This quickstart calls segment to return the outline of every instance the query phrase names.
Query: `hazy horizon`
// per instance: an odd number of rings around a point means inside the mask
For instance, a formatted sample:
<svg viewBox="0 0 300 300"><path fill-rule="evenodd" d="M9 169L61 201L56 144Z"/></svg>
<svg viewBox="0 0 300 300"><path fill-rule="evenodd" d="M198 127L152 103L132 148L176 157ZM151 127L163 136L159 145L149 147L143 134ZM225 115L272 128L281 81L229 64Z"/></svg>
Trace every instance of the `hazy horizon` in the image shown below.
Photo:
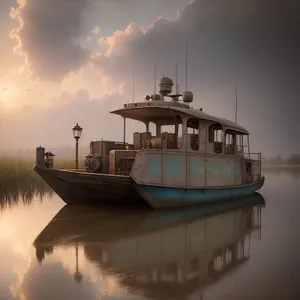
<svg viewBox="0 0 300 300"><path fill-rule="evenodd" d="M120 117L109 114L111 110L120 107L123 103L132 101L132 69L135 68L135 101L143 101L146 94L153 93L153 75L154 61L157 65L157 82L163 75L175 79L175 65L178 61L180 90L185 91L185 40L189 45L188 88L195 94L193 107L200 108L210 114L234 120L235 112L235 79L238 72L238 123L248 129L251 135L251 152L261 152L267 157L280 155L287 157L292 153L300 153L299 122L300 62L297 56L300 50L299 35L300 31L299 4L296 0L280 1L239 0L215 1L162 0L144 1L83 0L79 1L61 0L55 3L45 0L3 0L0 4L0 41L2 46L0 50L1 67L0 72L0 153L12 149L34 149L40 145L54 148L63 145L75 146L71 129L77 122L84 128L80 144L87 146L90 140L102 139L123 140L123 123ZM127 137L131 141L133 132L142 127L135 122L129 122Z"/></svg>

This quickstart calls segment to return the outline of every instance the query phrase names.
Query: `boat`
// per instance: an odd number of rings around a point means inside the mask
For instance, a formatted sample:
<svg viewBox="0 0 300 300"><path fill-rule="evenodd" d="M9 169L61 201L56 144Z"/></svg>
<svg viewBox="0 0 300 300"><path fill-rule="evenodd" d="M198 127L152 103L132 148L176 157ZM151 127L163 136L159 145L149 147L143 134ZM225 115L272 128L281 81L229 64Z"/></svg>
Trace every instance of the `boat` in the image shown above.
<svg viewBox="0 0 300 300"><path fill-rule="evenodd" d="M224 202L162 210L126 209L117 209L86 206L75 206L65 205L34 240L37 261L41 264L59 248L68 249L74 249L74 263L76 257L76 265L75 278L79 283L85 276L89 277L89 269L83 268L87 263L80 261L85 259L97 266L99 273L114 276L125 288L129 288L130 292L146 295L162 295L162 299L184 299L197 291L201 293L208 286L217 282L250 260L250 239L260 239L261 233L261 210L265 205L265 199L258 193ZM78 248L82 249L82 254L78 260Z"/></svg>
<svg viewBox="0 0 300 300"><path fill-rule="evenodd" d="M90 142L90 152L84 161L85 169L65 170L54 168L54 155L50 152L45 152L45 148L39 146L36 150L36 165L34 169L67 204L90 204L141 205L142 202L154 209L181 207L203 203L208 203L216 201L226 201L230 198L252 194L263 186L265 179L261 172L261 153L250 153L250 133L245 128L232 121L210 115L204 112L202 108L198 109L191 107L193 100L193 93L189 91L179 94L176 83L176 92L172 95L173 81L170 77L164 77L160 80L159 89L159 94L147 95L145 101L126 103L123 107L110 112L124 118L124 130L123 141L115 141L103 140ZM126 123L128 119L145 124L145 132L134 132L132 143L126 142ZM155 124L155 132L151 132L149 124Z"/></svg>

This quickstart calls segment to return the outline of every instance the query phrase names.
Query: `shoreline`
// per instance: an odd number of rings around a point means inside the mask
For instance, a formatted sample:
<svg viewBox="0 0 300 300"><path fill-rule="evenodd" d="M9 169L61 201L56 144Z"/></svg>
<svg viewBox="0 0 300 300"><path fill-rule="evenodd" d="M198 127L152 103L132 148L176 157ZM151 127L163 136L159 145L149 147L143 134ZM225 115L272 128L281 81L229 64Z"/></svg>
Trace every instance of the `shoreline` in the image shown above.
<svg viewBox="0 0 300 300"><path fill-rule="evenodd" d="M262 165L262 170L299 170L300 172L300 165Z"/></svg>

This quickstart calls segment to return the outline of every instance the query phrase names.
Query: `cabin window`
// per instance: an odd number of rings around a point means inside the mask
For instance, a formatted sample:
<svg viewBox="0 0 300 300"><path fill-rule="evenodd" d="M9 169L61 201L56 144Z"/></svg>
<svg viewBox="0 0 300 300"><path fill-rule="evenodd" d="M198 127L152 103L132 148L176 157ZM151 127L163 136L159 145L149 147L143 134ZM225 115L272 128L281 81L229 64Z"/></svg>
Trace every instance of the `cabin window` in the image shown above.
<svg viewBox="0 0 300 300"><path fill-rule="evenodd" d="M178 124L178 149L180 149L182 147L183 143L183 128L182 124Z"/></svg>
<svg viewBox="0 0 300 300"><path fill-rule="evenodd" d="M138 132L134 133L134 149L138 150L139 149L178 149L180 144L179 145L178 138L183 136L182 127L182 118L179 116L171 117L173 118L165 119L159 118L148 123L148 127L146 123L146 131L148 132L142 133Z"/></svg>
<svg viewBox="0 0 300 300"><path fill-rule="evenodd" d="M150 132L152 137L156 136L156 127L157 127L155 123L149 122L149 131L147 132Z"/></svg>
<svg viewBox="0 0 300 300"><path fill-rule="evenodd" d="M249 147L250 145L249 144L250 140L249 142L249 135L243 135L243 146L245 154L248 154L250 158Z"/></svg>
<svg viewBox="0 0 300 300"><path fill-rule="evenodd" d="M234 153L234 134L232 132L226 131L225 140L225 154L233 155Z"/></svg>
<svg viewBox="0 0 300 300"><path fill-rule="evenodd" d="M237 148L237 152L239 155L243 155L244 151L243 140L243 135L239 134L238 134L236 138Z"/></svg>
<svg viewBox="0 0 300 300"><path fill-rule="evenodd" d="M208 138L209 143L214 143L214 152L217 153L222 153L223 143L223 133L222 126L219 124L212 124L209 128L209 140Z"/></svg>
<svg viewBox="0 0 300 300"><path fill-rule="evenodd" d="M166 132L170 133L175 134L175 125L164 125L166 126L161 126L161 133Z"/></svg>
<svg viewBox="0 0 300 300"><path fill-rule="evenodd" d="M133 148L134 150L138 150L146 148L149 148L150 139L156 136L156 129L157 127L155 123L151 122L149 122L147 127L147 124L145 124L146 126L141 130L134 132L133 137ZM138 126L135 126L135 129L139 129Z"/></svg>
<svg viewBox="0 0 300 300"><path fill-rule="evenodd" d="M190 146L191 150L196 151L200 150L199 149L199 119L198 119L192 118L194 119L189 119L187 123L187 133L188 139Z"/></svg>
<svg viewBox="0 0 300 300"><path fill-rule="evenodd" d="M215 124L214 124L209 127L209 142L213 143L214 142L223 142L223 131L221 125Z"/></svg>
<svg viewBox="0 0 300 300"><path fill-rule="evenodd" d="M221 130L215 130L214 133L214 142L222 142L223 136L223 131Z"/></svg>
<svg viewBox="0 0 300 300"><path fill-rule="evenodd" d="M178 133L176 129L176 125L163 125L165 126L161 126L161 135L160 137L162 145L162 148L167 149L177 149L178 147Z"/></svg>

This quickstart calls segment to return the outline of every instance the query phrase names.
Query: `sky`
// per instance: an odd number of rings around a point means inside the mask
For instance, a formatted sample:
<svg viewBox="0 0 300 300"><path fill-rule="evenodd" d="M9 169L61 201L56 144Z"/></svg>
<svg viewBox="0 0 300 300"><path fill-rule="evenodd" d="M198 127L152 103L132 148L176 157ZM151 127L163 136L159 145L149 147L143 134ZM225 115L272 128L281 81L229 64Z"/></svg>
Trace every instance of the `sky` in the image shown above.
<svg viewBox="0 0 300 300"><path fill-rule="evenodd" d="M185 45L188 40L188 89L194 93L194 108L201 108L210 114L235 120L235 90L237 73L238 107L238 123L248 129L251 135L251 151L261 151L266 156L287 155L300 152L299 122L300 62L298 56L300 52L300 3L296 0L275 1L246 0L60 0L0 0L0 151L13 148L32 149L40 145L51 147L74 144L71 128L78 122L84 129L80 143L87 144L92 140L101 138L123 140L122 118L108 113L132 99L132 70L135 69L135 100L143 101L145 95L153 93L153 68L157 64L157 78L168 75L175 80L175 64L179 64L179 81L181 93L185 88ZM127 134L128 140L141 125L130 121Z"/></svg>

